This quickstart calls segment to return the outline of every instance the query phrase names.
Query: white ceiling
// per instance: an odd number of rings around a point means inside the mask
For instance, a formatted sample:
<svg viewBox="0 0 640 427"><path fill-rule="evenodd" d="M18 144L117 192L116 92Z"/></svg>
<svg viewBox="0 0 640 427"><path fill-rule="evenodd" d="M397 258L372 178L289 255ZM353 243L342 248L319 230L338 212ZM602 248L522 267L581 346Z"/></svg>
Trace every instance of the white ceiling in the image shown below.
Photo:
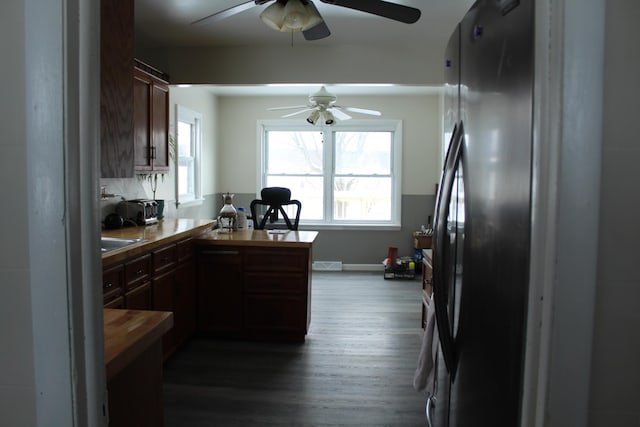
<svg viewBox="0 0 640 427"><path fill-rule="evenodd" d="M135 0L136 16L136 44L138 48L153 48L208 46L218 47L277 46L304 45L305 48L338 49L342 46L420 46L427 43L445 45L454 27L473 3L473 0L392 0L391 2L418 8L423 13L415 24L406 24L346 8L324 3L319 0L312 0L332 33L328 38L315 41L306 41L300 33L281 33L267 27L259 18L259 13L272 3L256 6L220 21L195 25L191 22L211 14L245 2L247 0ZM215 89L221 94L249 95L278 93L284 95L308 94L318 89L322 82L315 85L308 85L244 87L233 86L219 87ZM410 93L416 90L433 90L428 88L421 88L396 86L360 87L334 85L329 89L336 94L372 93L372 89L378 93Z"/></svg>

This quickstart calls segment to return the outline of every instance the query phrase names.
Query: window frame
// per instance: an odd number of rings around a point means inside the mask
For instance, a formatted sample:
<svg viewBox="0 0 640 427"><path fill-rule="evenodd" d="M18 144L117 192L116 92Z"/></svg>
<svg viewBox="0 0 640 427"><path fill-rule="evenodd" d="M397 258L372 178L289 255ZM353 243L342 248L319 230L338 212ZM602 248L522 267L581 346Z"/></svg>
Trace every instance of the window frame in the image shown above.
<svg viewBox="0 0 640 427"><path fill-rule="evenodd" d="M331 126L318 126L312 127L305 121L284 119L276 120L257 120L257 127L257 188L261 189L265 187L267 180L267 173L266 169L267 159L266 145L267 141L267 131L316 131L325 133L324 143L326 147L323 151L324 215L325 220L300 220L300 228L329 229L356 229L397 230L401 229L402 205L402 120L361 120L353 119L345 121L340 121ZM335 151L334 136L336 132L359 132L391 132L391 171L392 189L391 202L392 208L390 221L333 220L333 182L335 175ZM258 189L256 197L260 198Z"/></svg>
<svg viewBox="0 0 640 427"><path fill-rule="evenodd" d="M182 105L176 103L175 110L175 168L175 188L176 206L200 205L203 201L202 192L202 146L203 124L203 114ZM195 127L192 143L192 156L186 157L180 156L179 151L178 130L179 122L188 123ZM186 161L193 162L193 184L194 192L190 193L180 194L179 189L180 185L179 176L179 166Z"/></svg>

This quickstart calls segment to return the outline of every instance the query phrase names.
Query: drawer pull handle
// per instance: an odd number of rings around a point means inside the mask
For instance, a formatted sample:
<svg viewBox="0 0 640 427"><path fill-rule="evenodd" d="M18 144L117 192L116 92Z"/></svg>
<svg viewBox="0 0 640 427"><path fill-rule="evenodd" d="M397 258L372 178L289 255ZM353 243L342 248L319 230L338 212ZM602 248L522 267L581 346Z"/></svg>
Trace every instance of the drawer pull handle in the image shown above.
<svg viewBox="0 0 640 427"><path fill-rule="evenodd" d="M105 287L105 288L109 288L113 286L113 283L110 282L106 284Z"/></svg>
<svg viewBox="0 0 640 427"><path fill-rule="evenodd" d="M238 255L240 251L234 250L230 250L212 251L208 251L206 250L201 252L201 254L206 255Z"/></svg>
<svg viewBox="0 0 640 427"><path fill-rule="evenodd" d="M144 269L140 269L136 271L136 274L139 275L144 273Z"/></svg>

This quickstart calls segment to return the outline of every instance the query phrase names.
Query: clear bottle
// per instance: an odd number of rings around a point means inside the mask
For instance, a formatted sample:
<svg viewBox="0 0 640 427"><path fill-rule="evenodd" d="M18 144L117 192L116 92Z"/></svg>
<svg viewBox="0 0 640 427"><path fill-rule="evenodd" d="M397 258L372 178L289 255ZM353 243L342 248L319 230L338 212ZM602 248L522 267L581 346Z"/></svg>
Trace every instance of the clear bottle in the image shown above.
<svg viewBox="0 0 640 427"><path fill-rule="evenodd" d="M224 204L220 211L218 219L220 228L223 231L232 231L236 227L237 213L236 209L233 205L233 194L225 193L223 197Z"/></svg>

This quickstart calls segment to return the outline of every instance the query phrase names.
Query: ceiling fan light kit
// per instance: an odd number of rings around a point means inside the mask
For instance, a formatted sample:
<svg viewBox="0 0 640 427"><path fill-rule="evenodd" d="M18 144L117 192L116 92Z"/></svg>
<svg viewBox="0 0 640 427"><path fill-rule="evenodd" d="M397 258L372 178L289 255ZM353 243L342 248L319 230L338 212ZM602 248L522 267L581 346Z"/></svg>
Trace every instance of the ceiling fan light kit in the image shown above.
<svg viewBox="0 0 640 427"><path fill-rule="evenodd" d="M346 114L343 110L351 111L356 113L377 116L381 116L381 112L378 111L354 107L336 105L337 98L335 94L329 93L323 85L318 91L309 95L307 105L301 105L293 106L268 108L269 111L292 109L299 109L299 110L281 117L286 118L310 112L306 119L309 124L315 125L319 123L329 126L334 125L337 120L348 120L352 118L350 115Z"/></svg>
<svg viewBox="0 0 640 427"><path fill-rule="evenodd" d="M267 7L260 15L261 20L269 27L278 31L285 32L298 32L307 30L323 22L321 17L310 3L303 5L300 0L288 0L284 5L278 1Z"/></svg>
<svg viewBox="0 0 640 427"><path fill-rule="evenodd" d="M317 40L328 37L331 33L312 0L275 0L273 4L267 7L260 15L261 20L272 29L283 32L302 32L306 40ZM421 13L419 9L382 0L319 0L323 3L351 9L409 24L416 22L420 17ZM274 0L248 0L239 4L196 20L191 24L201 24L207 22L216 22L234 15L255 6L262 5Z"/></svg>

